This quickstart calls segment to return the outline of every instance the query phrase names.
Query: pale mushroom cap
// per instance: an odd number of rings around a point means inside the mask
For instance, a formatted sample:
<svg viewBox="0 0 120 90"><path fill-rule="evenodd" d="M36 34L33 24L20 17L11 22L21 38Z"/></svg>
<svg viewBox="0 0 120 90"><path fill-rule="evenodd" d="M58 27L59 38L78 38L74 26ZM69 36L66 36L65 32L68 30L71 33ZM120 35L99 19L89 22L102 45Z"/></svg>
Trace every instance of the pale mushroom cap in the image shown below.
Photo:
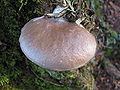
<svg viewBox="0 0 120 90"><path fill-rule="evenodd" d="M21 49L27 57L29 59L33 62L40 66L44 68L53 70L62 71L74 69L78 68L86 64L90 59L94 57L96 50L96 41L94 36L85 29L75 24L62 20L51 19L43 18L37 18L30 20L22 29L21 34L19 40Z"/></svg>

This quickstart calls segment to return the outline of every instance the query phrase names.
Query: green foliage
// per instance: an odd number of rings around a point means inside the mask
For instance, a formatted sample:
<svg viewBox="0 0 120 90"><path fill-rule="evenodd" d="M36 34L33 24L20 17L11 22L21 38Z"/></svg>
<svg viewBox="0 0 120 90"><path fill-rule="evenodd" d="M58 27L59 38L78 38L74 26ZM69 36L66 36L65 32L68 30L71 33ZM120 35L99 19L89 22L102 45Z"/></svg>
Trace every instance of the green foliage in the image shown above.
<svg viewBox="0 0 120 90"><path fill-rule="evenodd" d="M99 27L104 33L103 32L104 36L102 37L103 41L99 42L98 43L103 45L103 49L105 53L104 56L104 57L108 58L118 56L120 52L119 48L120 50L120 33L118 32L115 31L117 30L113 30L109 25L108 27L105 23L105 19L104 14L103 14L101 9L103 9L101 4L100 1L101 0L87 0L87 2L93 9L96 15L98 20L99 20Z"/></svg>
<svg viewBox="0 0 120 90"><path fill-rule="evenodd" d="M111 28L110 27L106 27L108 31L106 34L108 36L105 37L106 41L105 44L106 48L104 49L105 51L105 57L108 57L109 59L109 55L110 56L113 55L111 56L119 55L120 51L119 53L120 43L119 44L120 40L120 38L119 40L120 34L116 32ZM116 48L118 49L115 49Z"/></svg>
<svg viewBox="0 0 120 90"><path fill-rule="evenodd" d="M0 86L1 86L5 85L9 83L9 78L8 77L4 75L0 75Z"/></svg>

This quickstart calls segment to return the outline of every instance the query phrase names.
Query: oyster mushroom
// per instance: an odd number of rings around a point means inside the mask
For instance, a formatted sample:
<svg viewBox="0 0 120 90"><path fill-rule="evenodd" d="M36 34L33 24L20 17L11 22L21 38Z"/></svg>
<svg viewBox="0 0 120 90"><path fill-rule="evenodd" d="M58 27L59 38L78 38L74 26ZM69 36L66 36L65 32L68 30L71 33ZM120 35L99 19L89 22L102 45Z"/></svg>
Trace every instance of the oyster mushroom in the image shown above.
<svg viewBox="0 0 120 90"><path fill-rule="evenodd" d="M51 18L39 17L31 20L22 28L20 38L19 37L20 46L23 52L29 60L30 60L41 67L52 70L63 71L74 69L76 69L84 65L90 61L90 59L94 57L96 50L96 46L97 46L96 42L95 37L84 28L74 23L67 22L67 21L61 18Z"/></svg>
<svg viewBox="0 0 120 90"><path fill-rule="evenodd" d="M23 52L29 60L30 60L36 64L44 68L52 70L63 71L74 69L81 67L90 61L90 59L94 57L96 50L96 45L97 47L96 41L94 36L90 33L82 26L75 23L71 23L62 18L45 18L43 15L42 17L38 17L31 20L22 28L20 38L19 37L20 46ZM61 16L60 12L65 13L64 8L59 6L57 6L53 12L53 14L48 14L51 16Z"/></svg>

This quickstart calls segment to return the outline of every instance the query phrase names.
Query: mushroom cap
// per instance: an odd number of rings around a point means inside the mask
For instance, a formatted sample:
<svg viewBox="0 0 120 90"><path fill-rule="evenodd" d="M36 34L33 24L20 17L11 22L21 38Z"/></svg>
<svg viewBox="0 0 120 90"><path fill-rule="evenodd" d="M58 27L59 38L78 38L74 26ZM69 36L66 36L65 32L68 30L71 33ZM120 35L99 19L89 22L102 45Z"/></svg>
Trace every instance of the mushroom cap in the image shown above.
<svg viewBox="0 0 120 90"><path fill-rule="evenodd" d="M68 22L62 19L57 19L49 18L39 17L31 20L22 28L20 38L19 37L20 46L23 52L26 56L29 59L36 64L44 68L52 70L63 71L74 69L78 68L86 64L90 59L94 57L96 50L96 46L97 46L96 42L95 37L84 28L77 25L78 24Z"/></svg>

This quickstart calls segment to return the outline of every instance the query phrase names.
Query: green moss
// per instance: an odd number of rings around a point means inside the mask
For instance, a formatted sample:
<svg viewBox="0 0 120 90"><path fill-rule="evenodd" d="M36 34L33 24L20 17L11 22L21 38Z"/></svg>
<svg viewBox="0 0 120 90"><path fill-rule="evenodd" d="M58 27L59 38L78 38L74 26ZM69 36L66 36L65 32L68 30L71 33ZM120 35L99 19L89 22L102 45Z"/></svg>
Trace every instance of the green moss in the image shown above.
<svg viewBox="0 0 120 90"><path fill-rule="evenodd" d="M19 49L17 50L12 49L8 49L8 50L2 52L1 56L0 61L3 61L0 64L0 70L1 68L0 74L1 72L1 77L5 77L0 82L3 86L7 84L10 85L15 88L23 88L30 89L31 87L31 90L33 89L37 89L50 90L55 88L55 90L58 89L67 90L69 88L86 88L88 89L93 88L93 83L94 79L90 71L91 71L88 66L84 67L77 71L71 72L58 72L44 69L27 60L27 62L25 61L26 59L22 54ZM87 85L89 86L86 86Z"/></svg>

